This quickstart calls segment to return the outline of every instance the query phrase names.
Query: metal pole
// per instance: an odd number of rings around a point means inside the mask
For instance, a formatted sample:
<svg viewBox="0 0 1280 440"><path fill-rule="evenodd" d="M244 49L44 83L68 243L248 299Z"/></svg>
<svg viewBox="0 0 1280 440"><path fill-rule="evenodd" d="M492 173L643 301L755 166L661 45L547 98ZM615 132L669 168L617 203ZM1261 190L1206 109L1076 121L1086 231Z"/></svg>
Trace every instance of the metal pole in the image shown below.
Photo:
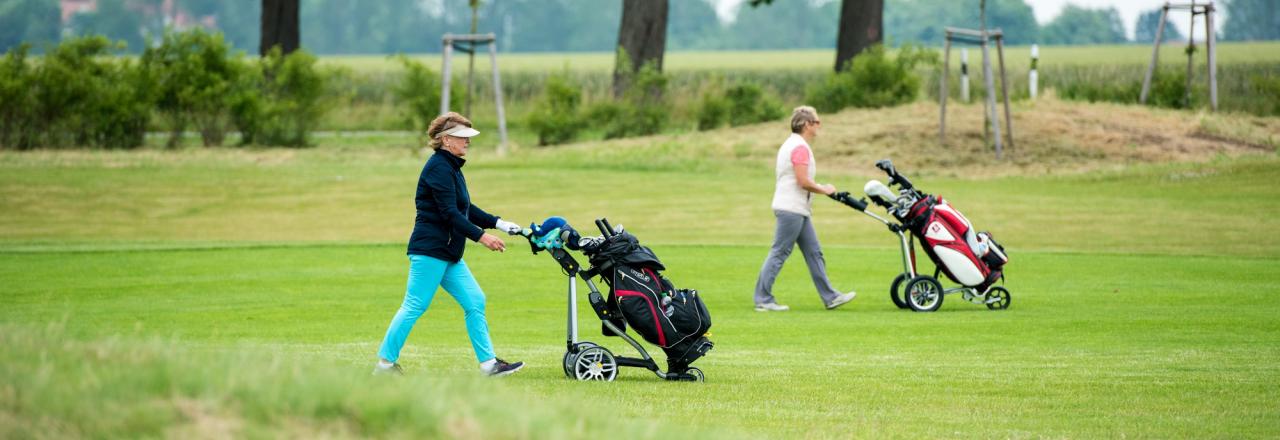
<svg viewBox="0 0 1280 440"><path fill-rule="evenodd" d="M961 48L960 54L961 64L961 98L964 103L970 103L970 88L968 70L968 63L967 48Z"/></svg>
<svg viewBox="0 0 1280 440"><path fill-rule="evenodd" d="M568 332L567 336L569 340L569 345L576 343L578 339L576 299L576 275L571 275L569 278L568 317Z"/></svg>
<svg viewBox="0 0 1280 440"><path fill-rule="evenodd" d="M1218 106L1218 100L1216 76L1216 39L1213 18L1215 7L1211 0L1205 8L1206 33L1207 35L1206 42L1207 50L1209 91L1212 111L1216 111Z"/></svg>
<svg viewBox="0 0 1280 440"><path fill-rule="evenodd" d="M451 72L452 34L445 34L443 38L443 46L442 87L440 109L440 114L446 114L449 110L450 94Z"/></svg>
<svg viewBox="0 0 1280 440"><path fill-rule="evenodd" d="M940 116L939 141L941 145L945 145L945 129L946 107L948 91L949 56L951 44L951 35L948 31L945 38L944 53L944 62L940 78L940 91L939 95L940 105Z"/></svg>
<svg viewBox="0 0 1280 440"><path fill-rule="evenodd" d="M1038 45L1034 44L1031 47L1031 59L1029 75L1029 94L1031 99L1036 100L1038 92L1038 75L1037 71L1038 65Z"/></svg>
<svg viewBox="0 0 1280 440"><path fill-rule="evenodd" d="M984 82L987 90L986 97L986 104L987 110L985 114L990 122L995 148L997 158L1000 158L1002 153L1002 144L1000 128L996 114L995 91L993 74L991 64L990 53L988 42L989 37L984 29L984 34L982 38Z"/></svg>
<svg viewBox="0 0 1280 440"><path fill-rule="evenodd" d="M1001 88L1004 104L1004 110L1006 122L1006 132L1008 147L1012 152L1014 147L1009 96L1007 80L1003 56L1002 34L995 37L1000 70ZM997 158L1000 159L1001 153L997 148Z"/></svg>
<svg viewBox="0 0 1280 440"><path fill-rule="evenodd" d="M1166 2L1162 10L1160 21L1155 38L1151 60L1146 73L1140 95L1140 103L1145 105L1149 93L1151 80L1158 61L1159 47L1162 40L1163 31L1166 23L1170 5Z"/></svg>
<svg viewBox="0 0 1280 440"><path fill-rule="evenodd" d="M500 141L497 151L499 156L505 156L507 152L508 139L502 95L502 89L496 57L496 36L492 33L488 34L490 38L488 45L493 78L492 83L499 126Z"/></svg>

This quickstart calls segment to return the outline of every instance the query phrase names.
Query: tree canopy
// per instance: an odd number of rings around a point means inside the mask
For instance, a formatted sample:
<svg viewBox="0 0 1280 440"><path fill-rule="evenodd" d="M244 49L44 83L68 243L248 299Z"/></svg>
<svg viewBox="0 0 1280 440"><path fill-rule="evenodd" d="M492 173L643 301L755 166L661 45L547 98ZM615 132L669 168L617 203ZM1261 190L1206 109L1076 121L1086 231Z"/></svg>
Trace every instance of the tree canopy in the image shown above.
<svg viewBox="0 0 1280 440"><path fill-rule="evenodd" d="M301 45L312 53L331 54L439 52L441 34L470 32L470 0L301 0ZM667 50L697 50L835 48L841 0L747 1L722 22L710 0L670 0ZM622 0L493 0L480 2L478 31L498 34L500 51L614 51L621 17ZM99 0L97 11L75 14L63 24L57 0L0 0L0 51L28 41L40 49L43 43L54 42L65 35L102 34L128 43L130 52L139 53L150 39L158 39L167 20L159 15L163 0ZM987 0L988 27L1002 29L1009 44L1072 44L1115 43L1128 41L1118 14L1114 9L1092 9L1070 6L1050 22L1039 26L1026 0ZM943 26L978 28L979 0L884 0L883 26L887 44L917 43L940 46ZM238 50L255 53L259 44L261 0L175 0L176 8L187 17L186 24L210 25ZM1224 40L1280 39L1280 3L1273 0L1225 0L1219 3ZM1139 18L1137 42L1150 43L1153 17ZM752 8L752 2L772 4Z"/></svg>

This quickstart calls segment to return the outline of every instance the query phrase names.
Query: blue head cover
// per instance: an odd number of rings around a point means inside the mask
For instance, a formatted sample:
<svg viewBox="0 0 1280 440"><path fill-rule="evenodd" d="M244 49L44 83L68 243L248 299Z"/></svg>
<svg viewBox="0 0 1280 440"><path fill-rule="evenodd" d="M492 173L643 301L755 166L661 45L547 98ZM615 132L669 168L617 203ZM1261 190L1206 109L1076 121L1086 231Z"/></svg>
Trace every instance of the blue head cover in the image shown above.
<svg viewBox="0 0 1280 440"><path fill-rule="evenodd" d="M541 225L535 224L529 225L532 232L531 241L540 248L547 249L562 248L564 244L561 238L561 231L569 226L564 218L556 216L552 216L544 220Z"/></svg>

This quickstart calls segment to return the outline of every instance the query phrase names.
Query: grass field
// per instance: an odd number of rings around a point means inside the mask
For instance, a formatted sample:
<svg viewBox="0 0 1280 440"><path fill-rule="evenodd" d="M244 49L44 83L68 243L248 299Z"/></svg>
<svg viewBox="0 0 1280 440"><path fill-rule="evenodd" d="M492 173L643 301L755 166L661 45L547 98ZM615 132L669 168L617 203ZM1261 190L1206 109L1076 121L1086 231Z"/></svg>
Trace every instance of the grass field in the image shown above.
<svg viewBox="0 0 1280 440"><path fill-rule="evenodd" d="M996 313L951 297L933 315L897 311L885 296L897 268L893 236L863 216L826 200L816 200L815 218L835 284L860 291L858 300L837 311L823 311L801 263L790 261L774 289L791 312L762 315L751 310L751 290L772 231L770 153L782 129L774 124L544 149L523 148L502 159L481 144L465 169L477 204L522 223L557 213L580 225L606 215L654 247L676 284L702 291L713 314L715 350L696 364L707 372L707 384L665 384L646 372L627 370L612 384L571 382L559 371L564 333L565 283L553 261L512 240L503 255L471 246L466 257L489 297L488 315L499 356L530 363L525 371L501 381L477 380L459 309L443 294L415 329L402 359L410 375L390 382L367 377L376 346L402 296L413 184L424 156L405 138L328 138L315 149L0 153L0 437L332 437L595 438L603 436L653 438L1044 438L1272 438L1280 435L1280 302L1280 219L1276 119L1202 115L1128 107L1044 102L1019 112L1027 138L1007 160L997 161L981 148L978 111L960 110L950 150L931 146L933 111L922 105L825 115L818 179L852 190L876 175L869 161L890 155L921 188L950 197L980 228L994 231L1013 257L1007 272L1013 307ZM625 344L599 336L584 315L583 337L628 355Z"/></svg>
<svg viewBox="0 0 1280 440"><path fill-rule="evenodd" d="M664 56L664 72L667 76L672 119L666 131L693 130L702 94L724 84L756 83L788 108L805 103L807 90L824 81L831 71L834 55L832 50L773 51L669 52ZM538 105L547 76L564 71L582 92L584 105L611 99L613 54L605 52L519 53L500 55L506 115L509 125L517 136L533 137L524 123L528 113ZM320 124L326 130L391 130L408 128L390 93L404 69L396 59L386 56L325 56L320 64L345 70L334 86L341 97ZM1041 95L1072 86L1087 86L1106 89L1134 88L1133 96L1108 96L1108 100L1134 103L1151 54L1149 44L1101 46L1042 46L1039 67ZM1218 55L1219 106L1223 111L1275 116L1275 90L1259 82L1280 77L1280 42L1221 43ZM1005 59L1011 99L1017 101L1026 99L1029 46L1008 46ZM477 58L477 100L472 114L478 120L495 119L487 55ZM1193 108L1207 108L1206 62L1202 52L1197 55L1193 72ZM1186 61L1183 44L1163 45L1160 60L1165 73L1183 72ZM938 67L920 67L921 99L929 102L937 98ZM980 77L980 53L972 46L973 96L980 97L984 89ZM952 57L950 80L952 99L959 100L959 49ZM441 71L440 54L411 55L437 73ZM465 58L459 58L453 70L456 84L465 83Z"/></svg>
<svg viewBox="0 0 1280 440"><path fill-rule="evenodd" d="M664 70L671 72L723 69L728 71L793 69L800 70L831 68L834 62L834 49L810 49L779 51L669 51L664 56ZM1132 44L1126 45L1068 46L1041 46L1040 66L1081 65L1148 64L1151 54L1151 44ZM609 52L521 53L499 54L498 64L505 72L545 72L565 68L588 71L612 71L615 55ZM1219 42L1218 62L1224 64L1268 62L1280 62L1280 42ZM390 57L374 55L351 55L347 56L326 56L321 59L324 64L347 67L357 71L379 71L401 69L399 63ZM1030 46L1007 46L1006 51L1006 66L1011 69L1026 70L1030 61ZM1185 43L1162 44L1160 62L1172 64L1185 63ZM441 54L417 54L409 57L440 71ZM489 57L484 55L476 57L476 71L487 74L489 67ZM465 56L455 58L454 72L466 72ZM974 62L980 61L980 49L976 46L969 46ZM958 62L958 47L954 62ZM1202 55L1196 62L1203 63Z"/></svg>

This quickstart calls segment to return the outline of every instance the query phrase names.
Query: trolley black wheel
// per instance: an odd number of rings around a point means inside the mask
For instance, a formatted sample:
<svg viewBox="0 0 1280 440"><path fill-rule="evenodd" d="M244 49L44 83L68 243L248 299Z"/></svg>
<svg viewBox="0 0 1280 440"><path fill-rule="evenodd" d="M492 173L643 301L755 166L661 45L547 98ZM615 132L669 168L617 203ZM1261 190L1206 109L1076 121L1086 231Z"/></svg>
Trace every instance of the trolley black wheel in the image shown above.
<svg viewBox="0 0 1280 440"><path fill-rule="evenodd" d="M705 382L705 375L703 371L698 368L694 367L690 367L685 374L692 376L696 382Z"/></svg>
<svg viewBox="0 0 1280 440"><path fill-rule="evenodd" d="M899 290L903 282L908 278L906 273L902 273L895 277L891 284L889 291L889 294L892 301L899 309L905 309L909 306L903 301Z"/></svg>
<svg viewBox="0 0 1280 440"><path fill-rule="evenodd" d="M991 288L987 294L988 301L985 305L992 310L1000 310L1007 309L1011 302L1011 293L1005 288L1000 286L996 286Z"/></svg>
<svg viewBox="0 0 1280 440"><path fill-rule="evenodd" d="M573 365L573 377L581 381L613 381L617 374L618 366L616 360L610 351L601 346L591 346L584 349L574 356Z"/></svg>
<svg viewBox="0 0 1280 440"><path fill-rule="evenodd" d="M573 365L574 357L585 348L597 346L598 345L591 342L584 342L575 343L570 350L565 353L563 359L563 371L567 377L574 378L573 369L572 371Z"/></svg>
<svg viewBox="0 0 1280 440"><path fill-rule="evenodd" d="M943 290L941 285L935 278L922 275L914 278L909 281L904 290L904 299L907 304L913 311L920 312L929 312L936 311L941 305L943 301Z"/></svg>

